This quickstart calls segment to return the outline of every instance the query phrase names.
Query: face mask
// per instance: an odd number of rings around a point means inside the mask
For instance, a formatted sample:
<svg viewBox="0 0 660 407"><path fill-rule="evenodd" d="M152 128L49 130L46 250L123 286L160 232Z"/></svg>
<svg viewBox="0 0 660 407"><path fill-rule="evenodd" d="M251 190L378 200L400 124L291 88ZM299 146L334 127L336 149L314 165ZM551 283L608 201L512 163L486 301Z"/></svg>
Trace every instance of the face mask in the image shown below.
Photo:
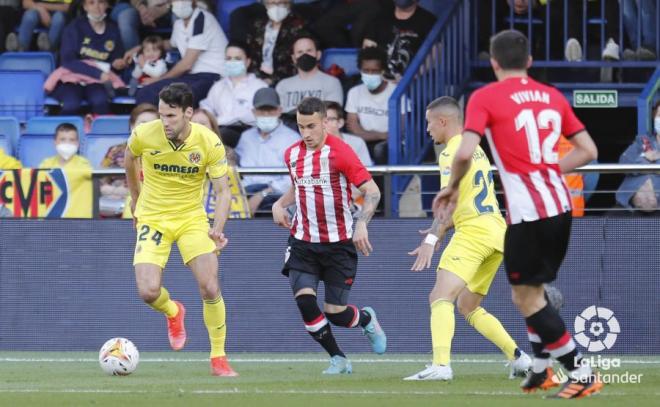
<svg viewBox="0 0 660 407"><path fill-rule="evenodd" d="M193 7L191 1L173 1L172 4L172 13L177 17L183 19L189 18L193 12Z"/></svg>
<svg viewBox="0 0 660 407"><path fill-rule="evenodd" d="M65 143L60 143L55 146L57 152L64 160L68 160L77 153L79 147L75 144Z"/></svg>
<svg viewBox="0 0 660 407"><path fill-rule="evenodd" d="M316 58L313 56L309 54L304 54L298 58L296 62L296 66L300 69L305 72L309 72L315 68L318 62Z"/></svg>
<svg viewBox="0 0 660 407"><path fill-rule="evenodd" d="M277 5L273 6L267 8L267 14L270 20L274 21L274 22L278 23L284 20L288 16L289 12L289 8L286 6Z"/></svg>
<svg viewBox="0 0 660 407"><path fill-rule="evenodd" d="M229 60L224 62L224 69L226 76L230 77L234 77L242 75L246 72L246 68L245 63L241 60Z"/></svg>
<svg viewBox="0 0 660 407"><path fill-rule="evenodd" d="M395 6L400 8L403 9L411 7L414 3L416 1L412 0L394 0Z"/></svg>
<svg viewBox="0 0 660 407"><path fill-rule="evenodd" d="M104 20L107 14L105 13L99 16L96 16L88 13L87 15L88 19L92 22L100 22Z"/></svg>
<svg viewBox="0 0 660 407"><path fill-rule="evenodd" d="M361 73L361 79L363 83L364 83L368 90L372 91L376 89L380 86L382 82L382 78L381 75L377 74L373 74Z"/></svg>
<svg viewBox="0 0 660 407"><path fill-rule="evenodd" d="M269 133L273 131L279 124L279 118L270 116L263 117L259 116L261 117L256 117L256 125L261 131L265 133Z"/></svg>
<svg viewBox="0 0 660 407"><path fill-rule="evenodd" d="M659 135L660 135L660 117L655 117L654 121L654 125L655 133Z"/></svg>

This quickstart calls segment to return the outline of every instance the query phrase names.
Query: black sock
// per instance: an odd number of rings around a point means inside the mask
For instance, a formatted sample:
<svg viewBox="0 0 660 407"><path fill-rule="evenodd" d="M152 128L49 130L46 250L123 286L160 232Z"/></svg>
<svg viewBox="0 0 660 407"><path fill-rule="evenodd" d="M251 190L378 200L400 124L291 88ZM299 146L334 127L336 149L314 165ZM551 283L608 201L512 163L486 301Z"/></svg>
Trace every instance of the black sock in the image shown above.
<svg viewBox="0 0 660 407"><path fill-rule="evenodd" d="M371 315L363 310L359 310L355 305L348 305L346 309L339 313L326 313L327 319L333 324L337 326L347 327L351 328L356 326L365 327L371 320Z"/></svg>
<svg viewBox="0 0 660 407"><path fill-rule="evenodd" d="M569 371L574 370L580 366L580 362L581 356L578 351L572 338L568 332L562 319L556 310L547 303L545 307L536 313L526 318L526 323L538 336L545 349Z"/></svg>
<svg viewBox="0 0 660 407"><path fill-rule="evenodd" d="M340 350L332 333L330 325L318 306L315 296L307 294L296 297L296 302L301 313L307 331L326 351L331 356L340 356L345 357L345 354Z"/></svg>

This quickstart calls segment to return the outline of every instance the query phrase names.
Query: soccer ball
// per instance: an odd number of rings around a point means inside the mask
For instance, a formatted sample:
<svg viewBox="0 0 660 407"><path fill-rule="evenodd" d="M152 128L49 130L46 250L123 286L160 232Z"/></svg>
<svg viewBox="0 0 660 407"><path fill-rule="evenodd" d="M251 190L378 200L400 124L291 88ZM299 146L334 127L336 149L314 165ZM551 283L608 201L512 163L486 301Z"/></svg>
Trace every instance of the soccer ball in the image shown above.
<svg viewBox="0 0 660 407"><path fill-rule="evenodd" d="M112 338L105 342L101 348L99 354L99 363L103 371L109 375L121 375L123 376L131 374L137 367L139 360L139 352L136 346L129 340L125 338Z"/></svg>

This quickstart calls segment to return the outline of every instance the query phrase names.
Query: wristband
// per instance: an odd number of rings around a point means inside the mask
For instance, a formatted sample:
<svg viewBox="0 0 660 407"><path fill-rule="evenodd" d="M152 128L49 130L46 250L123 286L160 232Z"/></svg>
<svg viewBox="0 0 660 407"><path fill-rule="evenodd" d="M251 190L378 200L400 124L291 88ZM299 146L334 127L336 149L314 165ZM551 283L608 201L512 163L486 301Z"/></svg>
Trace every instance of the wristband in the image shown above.
<svg viewBox="0 0 660 407"><path fill-rule="evenodd" d="M431 233L430 233L428 234L427 234L424 240L425 245L426 244L429 244L434 247L436 246L434 245L438 242L439 238L435 235Z"/></svg>

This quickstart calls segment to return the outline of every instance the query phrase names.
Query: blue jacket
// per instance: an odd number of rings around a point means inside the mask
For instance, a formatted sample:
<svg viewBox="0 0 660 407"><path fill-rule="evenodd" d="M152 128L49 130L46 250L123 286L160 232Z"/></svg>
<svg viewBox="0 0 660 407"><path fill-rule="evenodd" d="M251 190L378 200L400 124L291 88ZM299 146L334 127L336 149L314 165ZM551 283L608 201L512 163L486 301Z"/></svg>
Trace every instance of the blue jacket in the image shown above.
<svg viewBox="0 0 660 407"><path fill-rule="evenodd" d="M81 61L84 59L91 59L104 62L111 64L114 60L123 56L124 51L118 27L115 23L106 18L106 30L101 34L97 34L91 26L86 16L77 18L69 23L65 28L62 36L63 40L61 45L60 54L61 66L77 73L100 79L102 71Z"/></svg>
<svg viewBox="0 0 660 407"><path fill-rule="evenodd" d="M650 178L653 183L653 187L656 194L656 198L660 201L660 174L631 174L627 175L616 193L616 202L623 207L632 208L630 201L636 191ZM643 150L643 141L645 137L650 143L653 149L659 150L660 146L657 141L657 137L653 136L638 135L635 140L623 153L620 158L619 163L624 164L651 164L660 163L660 161L651 162L642 156Z"/></svg>

